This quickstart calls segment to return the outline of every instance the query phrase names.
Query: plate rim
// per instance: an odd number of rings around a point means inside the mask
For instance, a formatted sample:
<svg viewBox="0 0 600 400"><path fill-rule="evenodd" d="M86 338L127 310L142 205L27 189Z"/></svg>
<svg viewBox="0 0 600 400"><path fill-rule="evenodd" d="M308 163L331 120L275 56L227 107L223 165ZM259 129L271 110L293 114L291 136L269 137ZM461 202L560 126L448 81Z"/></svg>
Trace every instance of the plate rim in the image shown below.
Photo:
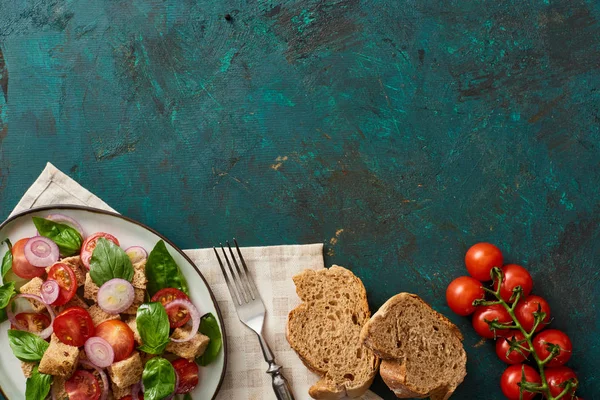
<svg viewBox="0 0 600 400"><path fill-rule="evenodd" d="M216 389L211 400L215 400L222 386L226 374L227 366L227 342L226 329L220 308L212 290L202 273L191 259L186 255L184 251L163 235L147 225L129 217L118 213L88 206L64 204L57 204L31 208L12 215L0 224L0 232L11 222L19 218L35 212L45 211L54 209L63 210L75 210L91 212L116 217L139 226L151 232L156 235L175 249L194 269L206 286L214 305L219 318L222 340L222 349L224 357L224 363L220 378ZM7 400L11 400L6 396L0 384L0 394Z"/></svg>

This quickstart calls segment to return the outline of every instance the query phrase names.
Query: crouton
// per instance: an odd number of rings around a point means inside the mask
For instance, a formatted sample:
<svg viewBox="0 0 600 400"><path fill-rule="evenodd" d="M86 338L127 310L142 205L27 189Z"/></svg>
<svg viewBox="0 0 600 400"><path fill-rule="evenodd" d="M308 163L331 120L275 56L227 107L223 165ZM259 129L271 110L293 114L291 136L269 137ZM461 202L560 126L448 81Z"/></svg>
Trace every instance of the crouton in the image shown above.
<svg viewBox="0 0 600 400"><path fill-rule="evenodd" d="M20 293L26 294L30 294L40 296L41 294L41 287L44 281L40 277L35 277L25 284L20 288ZM44 304L35 300L28 299L32 307L35 312L40 312L46 310L46 308Z"/></svg>
<svg viewBox="0 0 600 400"><path fill-rule="evenodd" d="M148 361L152 358L156 357L157 355L149 353L142 352L140 358L141 356L142 364L143 365L145 366Z"/></svg>
<svg viewBox="0 0 600 400"><path fill-rule="evenodd" d="M137 328L136 316L132 316L134 317L131 317L125 321L126 323L130 328L133 332L135 341L140 345L142 345L141 337Z"/></svg>
<svg viewBox="0 0 600 400"><path fill-rule="evenodd" d="M165 350L170 352L178 356L192 361L203 354L210 341L208 337L200 333L196 333L193 338L185 342L170 342L167 345ZM176 339L180 339L187 337L189 330L187 331L181 328L176 328L173 333L172 337Z"/></svg>
<svg viewBox="0 0 600 400"><path fill-rule="evenodd" d="M115 385L121 388L125 388L138 382L142 377L143 367L140 356L138 352L134 352L129 358L114 363L110 366L107 369L110 378Z"/></svg>
<svg viewBox="0 0 600 400"><path fill-rule="evenodd" d="M144 301L145 291L144 289L134 288L134 300L131 306L122 313L132 315L136 314L139 307Z"/></svg>
<svg viewBox="0 0 600 400"><path fill-rule="evenodd" d="M132 386L131 385L124 388L120 388L120 387L113 383L111 385L112 392L115 399L120 399L127 396L128 395L130 395L132 390Z"/></svg>
<svg viewBox="0 0 600 400"><path fill-rule="evenodd" d="M80 256L76 256L68 257L61 260L56 263L55 264L60 263L67 264L71 268L75 275L78 287L83 286L85 282L85 277L87 269L82 265L81 261ZM46 268L46 272L50 271L54 264L52 265Z"/></svg>
<svg viewBox="0 0 600 400"><path fill-rule="evenodd" d="M33 371L33 370L37 364L38 363L31 362L27 362L21 361L21 368L23 373L26 378L29 378L31 375Z"/></svg>
<svg viewBox="0 0 600 400"><path fill-rule="evenodd" d="M147 281L145 271L146 259L145 259L134 264L133 263L134 273L131 284L135 288L142 289L146 289Z"/></svg>
<svg viewBox="0 0 600 400"><path fill-rule="evenodd" d="M59 313L69 308L77 306L82 308L87 309L89 308L88 304L78 295L76 294L69 302L63 305L56 308L57 312L58 313Z"/></svg>
<svg viewBox="0 0 600 400"><path fill-rule="evenodd" d="M38 370L42 373L70 378L77 365L80 351L77 347L67 345L61 342L55 334L52 334L50 344L43 356L40 362Z"/></svg>
<svg viewBox="0 0 600 400"><path fill-rule="evenodd" d="M88 310L94 324L96 326L103 322L108 320L121 319L119 314L110 314L101 309L97 304L93 304Z"/></svg>
<svg viewBox="0 0 600 400"><path fill-rule="evenodd" d="M52 398L52 399L63 400L68 399L68 395L65 388L65 383L66 379L62 377L56 375L53 379L51 388Z"/></svg>
<svg viewBox="0 0 600 400"><path fill-rule="evenodd" d="M97 302L97 295L99 288L93 281L89 273L86 273L84 287L84 298Z"/></svg>

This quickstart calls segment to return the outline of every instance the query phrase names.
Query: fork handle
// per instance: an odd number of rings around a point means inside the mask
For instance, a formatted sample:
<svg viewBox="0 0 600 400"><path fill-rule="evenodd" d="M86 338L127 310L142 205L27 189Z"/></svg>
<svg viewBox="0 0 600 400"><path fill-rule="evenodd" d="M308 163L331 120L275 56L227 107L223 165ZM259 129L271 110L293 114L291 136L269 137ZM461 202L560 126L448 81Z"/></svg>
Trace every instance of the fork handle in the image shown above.
<svg viewBox="0 0 600 400"><path fill-rule="evenodd" d="M268 362L269 366L266 372L272 376L272 383L273 389L278 400L295 400L288 382L281 372L282 367L275 363L274 356L266 341L261 334L257 334L263 353L265 360Z"/></svg>

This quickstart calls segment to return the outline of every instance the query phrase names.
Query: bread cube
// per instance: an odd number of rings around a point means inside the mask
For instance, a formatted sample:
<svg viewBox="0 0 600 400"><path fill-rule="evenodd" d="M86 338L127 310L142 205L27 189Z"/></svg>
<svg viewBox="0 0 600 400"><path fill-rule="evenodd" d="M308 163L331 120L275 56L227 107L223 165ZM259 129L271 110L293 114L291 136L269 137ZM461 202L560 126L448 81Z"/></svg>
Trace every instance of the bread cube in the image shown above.
<svg viewBox="0 0 600 400"><path fill-rule="evenodd" d="M143 289L135 288L134 286L134 300L131 306L122 313L125 314L134 315L136 314L139 307L144 301L145 294L145 290Z"/></svg>
<svg viewBox="0 0 600 400"><path fill-rule="evenodd" d="M62 343L55 334L52 334L50 344L43 356L38 367L39 372L52 375L65 377L67 378L71 376L77 366L80 350L76 347Z"/></svg>
<svg viewBox="0 0 600 400"><path fill-rule="evenodd" d="M165 350L170 352L178 356L192 361L203 354L207 347L210 341L208 337L200 333L196 333L193 338L185 342L176 342L170 341ZM172 337L176 339L181 339L188 336L188 332L181 328L176 328L173 333Z"/></svg>
<svg viewBox="0 0 600 400"><path fill-rule="evenodd" d="M20 288L20 293L26 294L30 294L38 296L42 295L41 294L41 287L44 281L40 277L35 277L25 284ZM30 299L28 299L32 307L35 312L40 312L46 310L45 305L41 302Z"/></svg>
<svg viewBox="0 0 600 400"><path fill-rule="evenodd" d="M84 298L94 301L96 304L97 300L97 295L99 288L93 281L89 273L86 273L85 277L84 290Z"/></svg>
<svg viewBox="0 0 600 400"><path fill-rule="evenodd" d="M88 310L95 327L104 321L118 319L119 321L121 318L119 314L111 314L106 312L100 307L96 304L93 304Z"/></svg>
<svg viewBox="0 0 600 400"><path fill-rule="evenodd" d="M21 368L24 375L27 378L31 377L33 370L36 367L37 363L31 362L27 362L21 361Z"/></svg>
<svg viewBox="0 0 600 400"><path fill-rule="evenodd" d="M146 289L147 281L145 271L146 259L145 259L137 263L133 264L134 272L133 278L131 283L134 288L142 289Z"/></svg>
<svg viewBox="0 0 600 400"><path fill-rule="evenodd" d="M114 363L106 369L113 383L120 388L125 388L138 382L142 378L143 367L139 352L134 352L130 357L124 360Z"/></svg>

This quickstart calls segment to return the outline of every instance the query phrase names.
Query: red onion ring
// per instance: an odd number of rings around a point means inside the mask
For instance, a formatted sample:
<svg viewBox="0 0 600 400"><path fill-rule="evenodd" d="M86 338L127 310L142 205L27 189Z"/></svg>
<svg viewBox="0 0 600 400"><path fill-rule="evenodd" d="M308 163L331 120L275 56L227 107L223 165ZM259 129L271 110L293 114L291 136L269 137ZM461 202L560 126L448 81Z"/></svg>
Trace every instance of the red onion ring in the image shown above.
<svg viewBox="0 0 600 400"><path fill-rule="evenodd" d="M57 299L59 295L60 291L60 287L57 281L52 279L48 279L42 284L40 292L41 292L41 297L45 304L50 304L54 303Z"/></svg>
<svg viewBox="0 0 600 400"><path fill-rule="evenodd" d="M54 312L50 306L44 302L40 296L29 294L18 294L12 298L6 308L7 317L11 322L18 330L29 331L24 327L16 320L15 315L12 309L11 305L14 300L18 298L26 298L35 300L43 304L46 308L51 318L51 322L49 326L41 332L38 333L34 332L30 332L37 335L43 339L50 337L53 332L53 324L55 317Z"/></svg>
<svg viewBox="0 0 600 400"><path fill-rule="evenodd" d="M58 246L52 240L42 236L37 236L29 239L26 243L24 249L24 253L27 260L30 264L36 267L48 267L58 261L60 255Z"/></svg>
<svg viewBox="0 0 600 400"><path fill-rule="evenodd" d="M114 359L114 351L111 345L104 339L100 337L91 337L84 343L84 349L89 361L93 364L100 368L105 368L109 366L113 363Z"/></svg>
<svg viewBox="0 0 600 400"><path fill-rule="evenodd" d="M144 260L148 257L147 251L143 248L139 246L131 246L125 250L125 252L129 257L132 263L134 264Z"/></svg>
<svg viewBox="0 0 600 400"><path fill-rule="evenodd" d="M195 306L189 301L184 299L175 299L169 303L165 306L165 310L168 312L171 308L176 307L180 307L184 308L188 311L192 321L192 328L188 336L182 339L175 339L171 337L170 340L174 342L185 342L191 340L195 335L198 331L201 317L199 312Z"/></svg>
<svg viewBox="0 0 600 400"><path fill-rule="evenodd" d="M97 292L97 303L102 310L110 314L118 314L129 308L133 303L135 296L135 292L131 283L126 280L118 278L114 278L104 283Z"/></svg>
<svg viewBox="0 0 600 400"><path fill-rule="evenodd" d="M81 225L74 219L68 216L61 214L51 214L46 217L46 219L59 223L67 225L71 227L79 232L83 239L87 238L86 237L85 233Z"/></svg>
<svg viewBox="0 0 600 400"><path fill-rule="evenodd" d="M80 360L79 363L85 367L91 368L98 372L102 380L103 386L103 390L101 395L100 400L106 400L108 396L109 386L108 379L104 371L88 361Z"/></svg>
<svg viewBox="0 0 600 400"><path fill-rule="evenodd" d="M139 397L138 396L141 389L142 391L142 382L140 379L140 381L132 386L131 392L131 396L133 400L138 400Z"/></svg>

